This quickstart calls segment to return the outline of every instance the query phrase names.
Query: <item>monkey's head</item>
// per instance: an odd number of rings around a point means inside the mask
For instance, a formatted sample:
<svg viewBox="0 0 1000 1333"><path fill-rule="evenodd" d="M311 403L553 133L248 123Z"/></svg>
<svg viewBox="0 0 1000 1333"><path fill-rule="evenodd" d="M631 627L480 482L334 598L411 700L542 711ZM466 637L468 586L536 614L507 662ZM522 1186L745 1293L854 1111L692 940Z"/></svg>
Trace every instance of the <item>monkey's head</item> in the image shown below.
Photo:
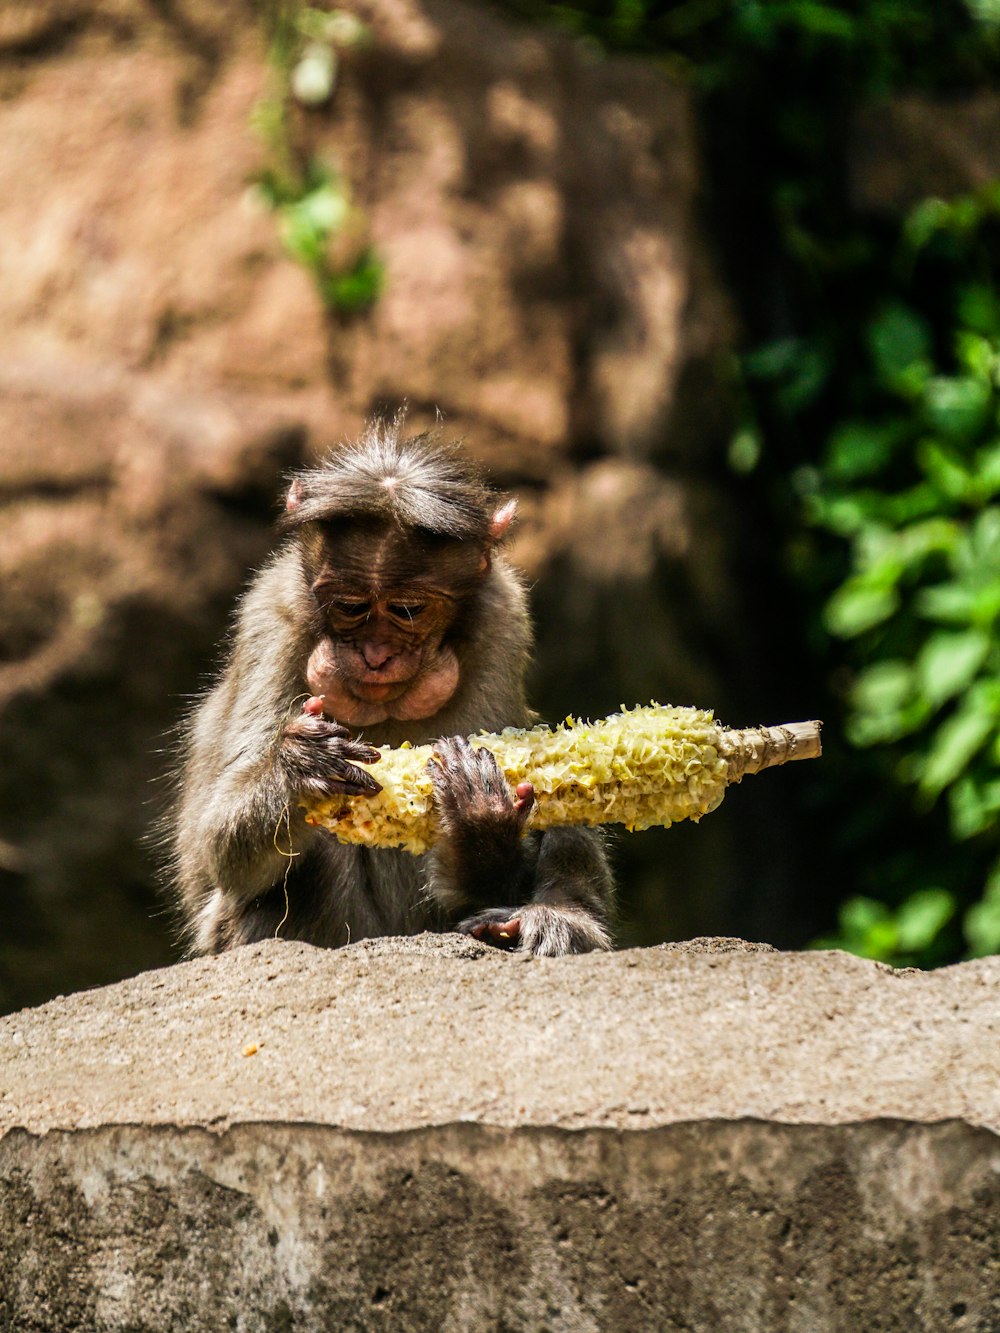
<svg viewBox="0 0 1000 1333"><path fill-rule="evenodd" d="M462 680L462 648L477 593L490 570L492 554L514 517L515 501L504 501L488 488L474 464L457 450L423 435L400 440L397 423L376 423L357 444L337 452L323 466L296 474L287 493L283 526L298 535L305 574L318 611L320 630L306 667L306 683L312 694L323 696L325 712L348 726L370 726L390 718L406 721L432 717L453 697Z"/></svg>

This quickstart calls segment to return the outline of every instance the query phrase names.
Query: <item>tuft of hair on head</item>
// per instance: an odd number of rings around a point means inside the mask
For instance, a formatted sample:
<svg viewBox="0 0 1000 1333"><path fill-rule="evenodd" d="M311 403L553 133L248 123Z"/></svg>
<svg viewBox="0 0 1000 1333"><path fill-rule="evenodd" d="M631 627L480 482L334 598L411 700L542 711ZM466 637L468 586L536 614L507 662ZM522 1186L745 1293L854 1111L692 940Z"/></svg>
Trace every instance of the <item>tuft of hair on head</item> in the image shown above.
<svg viewBox="0 0 1000 1333"><path fill-rule="evenodd" d="M463 450L459 441L445 441L438 430L403 436L404 412L393 417L372 419L356 442L342 444L317 466L298 471L291 477L280 527L287 532L309 523L335 524L340 520L375 519L403 529L417 529L442 537L476 542L485 547L498 544L513 513L512 505L489 486L480 467ZM507 519L497 525L498 513Z"/></svg>

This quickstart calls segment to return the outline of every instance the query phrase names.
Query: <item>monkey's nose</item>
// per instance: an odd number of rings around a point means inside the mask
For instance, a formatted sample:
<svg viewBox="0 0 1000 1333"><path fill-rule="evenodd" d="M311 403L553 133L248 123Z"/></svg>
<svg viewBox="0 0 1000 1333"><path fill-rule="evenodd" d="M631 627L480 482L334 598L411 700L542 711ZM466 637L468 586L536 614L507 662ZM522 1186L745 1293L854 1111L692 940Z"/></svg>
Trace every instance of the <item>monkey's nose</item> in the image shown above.
<svg viewBox="0 0 1000 1333"><path fill-rule="evenodd" d="M394 654L391 646L382 644L364 643L361 650L366 664L372 670L379 669L389 661Z"/></svg>

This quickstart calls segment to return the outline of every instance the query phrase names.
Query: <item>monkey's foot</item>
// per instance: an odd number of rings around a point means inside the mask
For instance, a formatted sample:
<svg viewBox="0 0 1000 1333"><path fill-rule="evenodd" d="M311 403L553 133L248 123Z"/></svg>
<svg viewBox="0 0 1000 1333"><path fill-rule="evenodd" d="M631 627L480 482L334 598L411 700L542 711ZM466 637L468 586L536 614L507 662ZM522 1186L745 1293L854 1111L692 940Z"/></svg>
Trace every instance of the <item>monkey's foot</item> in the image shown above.
<svg viewBox="0 0 1000 1333"><path fill-rule="evenodd" d="M582 907L575 905L552 905L534 903L514 908L500 908L488 909L462 921L455 929L493 946L535 956L560 956L597 950L609 950L612 946L610 936L602 924Z"/></svg>
<svg viewBox="0 0 1000 1333"><path fill-rule="evenodd" d="M518 947L520 940L520 914L523 909L511 907L503 907L484 910L464 920L457 925L456 930L501 949L512 950Z"/></svg>

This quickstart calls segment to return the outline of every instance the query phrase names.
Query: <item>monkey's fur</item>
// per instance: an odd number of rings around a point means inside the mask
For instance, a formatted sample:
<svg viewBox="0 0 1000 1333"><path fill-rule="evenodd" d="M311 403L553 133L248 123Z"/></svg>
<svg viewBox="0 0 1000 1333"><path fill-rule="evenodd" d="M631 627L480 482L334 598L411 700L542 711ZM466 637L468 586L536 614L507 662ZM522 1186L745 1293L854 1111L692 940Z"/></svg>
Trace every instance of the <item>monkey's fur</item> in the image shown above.
<svg viewBox="0 0 1000 1333"><path fill-rule="evenodd" d="M576 828L523 833L534 796L528 783L513 792L491 755L462 739L473 733L531 724L523 687L532 639L524 585L496 550L515 508L488 490L477 470L460 452L427 436L402 438L399 420L372 424L357 444L334 453L322 466L297 474L288 493L283 527L289 536L241 599L227 664L185 727L179 794L170 828L175 877L190 951L213 952L279 935L332 947L370 936L456 929L498 945L536 954L561 954L609 947L613 885L599 833ZM433 775L441 839L427 856L347 846L305 823L298 803L303 794L377 790L373 744L439 741ZM346 727L364 727L362 740Z"/></svg>

